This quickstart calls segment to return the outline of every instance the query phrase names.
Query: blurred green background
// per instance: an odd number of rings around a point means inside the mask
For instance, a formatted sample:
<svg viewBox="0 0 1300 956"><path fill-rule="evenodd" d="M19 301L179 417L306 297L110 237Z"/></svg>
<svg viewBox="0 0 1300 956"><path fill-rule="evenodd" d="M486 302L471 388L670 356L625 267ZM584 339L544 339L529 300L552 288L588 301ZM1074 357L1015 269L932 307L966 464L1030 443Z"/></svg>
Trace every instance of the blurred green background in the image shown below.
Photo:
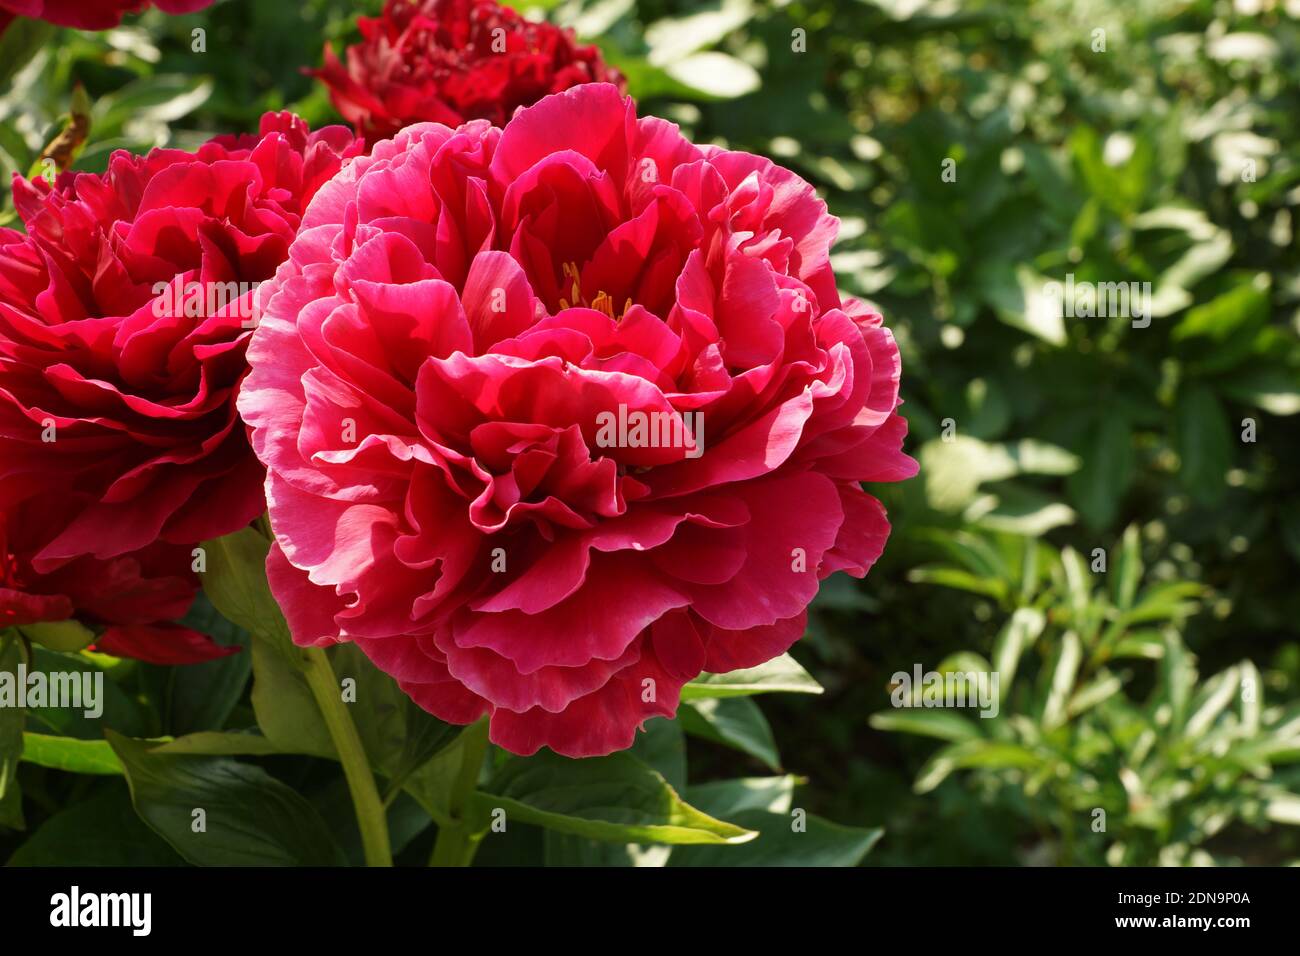
<svg viewBox="0 0 1300 956"><path fill-rule="evenodd" d="M902 487L881 489L895 527L888 551L866 581L828 580L796 656L828 690L824 696L772 695L736 711L737 732L722 743L691 739L691 780L786 771L804 777L795 804L843 824L886 828L870 864L1285 864L1300 853L1300 417L1300 223L1300 1L1042 0L1030 4L893 0L667 2L662 0L514 4L573 28L625 71L642 110L678 121L693 139L769 155L813 181L843 223L834 261L843 291L875 302L898 338L904 357L903 398L922 475ZM152 13L101 35L65 31L44 41L0 103L0 172L27 171L61 125L77 82L89 95L92 131L78 167L102 170L112 149L195 144L217 132L253 131L263 110L291 108L316 125L335 119L326 95L300 68L319 64L322 38L346 43L377 2L220 0L207 12L175 19ZM914 666L941 671L995 668L1003 675L1000 716L890 707L891 676ZM1045 299L1044 286L1072 274L1077 282L1150 282L1153 320L1061 317ZM205 29L206 53L191 51L194 29Z"/></svg>

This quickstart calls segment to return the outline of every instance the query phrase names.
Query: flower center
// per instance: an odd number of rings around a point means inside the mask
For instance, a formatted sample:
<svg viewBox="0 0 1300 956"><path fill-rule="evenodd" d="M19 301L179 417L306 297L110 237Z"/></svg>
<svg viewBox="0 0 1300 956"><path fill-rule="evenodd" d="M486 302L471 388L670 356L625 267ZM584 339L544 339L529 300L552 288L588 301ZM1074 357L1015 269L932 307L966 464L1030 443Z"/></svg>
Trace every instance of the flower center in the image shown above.
<svg viewBox="0 0 1300 956"><path fill-rule="evenodd" d="M580 276L575 261L562 264L562 273L569 282L569 296L559 298L560 309L565 309L584 306L602 312L615 321L620 320L633 305L631 298L627 298L621 311L616 314L614 310L614 299L610 294L600 289L589 299L584 297L581 289Z"/></svg>

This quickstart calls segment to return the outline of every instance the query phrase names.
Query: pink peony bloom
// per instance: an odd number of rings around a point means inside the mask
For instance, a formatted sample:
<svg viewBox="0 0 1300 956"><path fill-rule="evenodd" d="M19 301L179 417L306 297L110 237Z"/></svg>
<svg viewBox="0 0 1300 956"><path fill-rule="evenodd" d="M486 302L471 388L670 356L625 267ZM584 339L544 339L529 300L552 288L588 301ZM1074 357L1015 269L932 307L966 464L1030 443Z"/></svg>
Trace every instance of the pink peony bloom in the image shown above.
<svg viewBox="0 0 1300 956"><path fill-rule="evenodd" d="M55 185L14 178L14 198L28 235L0 228L0 510L30 508L33 495L48 494L58 506L40 509L41 534L31 539L33 567L43 574L86 554L105 560L150 546L159 540L187 546L240 528L263 511L262 474L235 409L234 396L247 369L243 355L253 327L253 288L282 264L309 198L362 144L339 125L311 133L300 119L287 113L264 115L259 135L215 138L194 153L160 148L144 156L116 152L105 175L65 173Z"/></svg>
<svg viewBox="0 0 1300 956"><path fill-rule="evenodd" d="M84 556L45 574L33 568L31 557L43 542L47 514L61 505L57 497L48 495L30 501L10 513L0 512L0 629L77 619L99 632L93 647L103 652L160 664L189 664L215 659L238 651L238 647L223 647L204 634L171 622L187 613L198 589L198 579L191 569L190 548L157 542L131 554L104 560Z"/></svg>
<svg viewBox="0 0 1300 956"><path fill-rule="evenodd" d="M675 714L682 685L699 674L754 666L782 653L801 636L819 580L839 569L861 577L881 554L890 528L884 510L858 483L910 478L917 466L901 449L907 423L897 414L900 355L878 313L838 295L827 255L838 224L805 181L764 158L691 144L667 121L641 117L614 85L588 84L545 98L498 129L487 123L412 126L348 166L317 194L284 266L258 293L264 307L239 405L268 474L266 488L275 537L267 572L298 644L354 641L425 709L456 724L490 714L492 741L516 753L605 754L628 746L646 718Z"/></svg>
<svg viewBox="0 0 1300 956"><path fill-rule="evenodd" d="M150 5L149 0L0 0L0 33L16 15L40 19L59 25L89 30L108 29L117 26L125 15L141 12ZM183 14L200 10L210 5L214 0L153 0L153 5L170 14Z"/></svg>
<svg viewBox="0 0 1300 956"><path fill-rule="evenodd" d="M472 119L488 119L500 127L519 106L530 105L546 95L588 82L624 83L620 72L604 63L597 47L576 43L572 32L544 22L533 22L492 0L387 0L380 17L358 19L363 41L346 49L346 66L327 44L322 68L311 72L328 85L335 108L372 144L415 122L432 121L456 125Z"/></svg>

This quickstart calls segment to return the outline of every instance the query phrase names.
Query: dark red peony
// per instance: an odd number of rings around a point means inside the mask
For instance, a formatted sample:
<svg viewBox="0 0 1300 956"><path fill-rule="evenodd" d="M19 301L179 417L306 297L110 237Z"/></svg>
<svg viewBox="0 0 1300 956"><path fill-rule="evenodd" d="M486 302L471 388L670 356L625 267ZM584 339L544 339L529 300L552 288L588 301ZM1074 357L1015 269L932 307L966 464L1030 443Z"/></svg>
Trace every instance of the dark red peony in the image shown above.
<svg viewBox="0 0 1300 956"><path fill-rule="evenodd" d="M64 174L55 186L15 178L13 196L29 234L0 229L0 512L23 517L25 558L35 573L50 574L85 556L105 560L151 548L159 540L188 549L195 543L238 529L262 512L261 470L235 410L235 393L246 371L244 354L253 324L253 289L283 262L308 200L361 145L343 126L313 132L290 114L267 114L258 135L214 139L194 153L161 148L143 157L116 152L105 175Z"/></svg>
<svg viewBox="0 0 1300 956"><path fill-rule="evenodd" d="M455 126L472 119L486 119L501 127L517 107L530 105L546 95L589 82L623 83L620 73L603 62L597 47L576 44L572 31L524 19L518 13L491 0L388 0L380 17L358 20L364 41L347 49L345 67L327 44L324 68L312 72L328 84L335 107L372 144L415 122L433 121Z"/></svg>
<svg viewBox="0 0 1300 956"><path fill-rule="evenodd" d="M207 636L171 622L187 613L199 586L190 548L158 542L132 554L104 560L84 556L43 574L32 566L32 556L42 541L46 512L61 505L55 496L47 495L28 501L23 508L0 514L0 630L75 619L97 631L95 650L159 664L185 664L201 662L236 652L239 648L219 646Z"/></svg>
<svg viewBox="0 0 1300 956"><path fill-rule="evenodd" d="M300 645L352 640L422 706L452 723L491 715L491 739L515 753L603 754L628 746L646 718L675 713L682 685L699 674L754 666L786 651L802 634L819 581L837 570L861 577L881 554L890 528L884 509L858 482L901 480L917 468L901 448L907 425L897 413L900 353L877 313L838 294L827 255L838 225L806 181L761 157L688 143L671 123L641 117L615 86L588 83L521 110L500 130L481 120L454 130L435 124L414 125L351 164L321 190L276 278L258 291L264 305L239 403L267 472L267 497L276 542L267 565L271 584Z"/></svg>
<svg viewBox="0 0 1300 956"><path fill-rule="evenodd" d="M0 32L16 16L46 20L57 25L89 30L102 30L117 26L125 15L139 13L151 5L171 14L183 14L198 11L210 5L214 0L0 0Z"/></svg>

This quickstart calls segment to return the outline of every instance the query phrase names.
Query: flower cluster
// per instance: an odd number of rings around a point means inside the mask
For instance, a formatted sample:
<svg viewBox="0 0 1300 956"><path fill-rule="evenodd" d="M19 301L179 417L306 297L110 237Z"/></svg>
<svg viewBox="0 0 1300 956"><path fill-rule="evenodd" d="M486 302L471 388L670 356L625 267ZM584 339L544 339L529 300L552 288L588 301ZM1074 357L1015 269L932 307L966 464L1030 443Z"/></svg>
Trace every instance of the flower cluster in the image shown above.
<svg viewBox="0 0 1300 956"><path fill-rule="evenodd" d="M174 618L182 587L193 598L190 550L193 544L237 529L262 513L261 472L236 413L234 397L246 370L244 352L254 324L254 288L283 262L310 197L361 146L343 126L313 132L291 114L267 114L257 136L217 137L194 152L156 149L145 157L117 152L103 175L65 174L54 183L14 179L14 200L28 233L0 229L0 506L6 514L22 514L21 548L6 557L18 570L5 581L10 591L28 584L33 595L63 594L61 580L95 568L112 568L114 574L160 574L158 619ZM95 612L106 622L139 623L114 614ZM40 605L65 618L66 603ZM126 556L133 562L102 563Z"/></svg>
<svg viewBox="0 0 1300 956"><path fill-rule="evenodd" d="M753 666L780 654L801 636L819 580L839 569L861 577L881 554L889 529L883 507L858 482L900 480L916 470L901 448L907 425L897 413L900 355L879 314L837 293L828 253L838 225L806 181L761 157L691 144L669 122L645 117L611 84L587 84L544 99L497 129L488 122L413 125L353 162L321 190L276 277L258 292L265 312L249 350L250 373L238 403L268 474L266 492L276 541L267 572L299 644L353 640L421 705L452 723L490 715L492 740L515 753L602 754L628 746L646 718L675 713L682 685L699 674ZM706 444L601 440L614 413L659 423L698 415Z"/></svg>
<svg viewBox="0 0 1300 956"><path fill-rule="evenodd" d="M488 0L391 0L343 65L328 50L321 76L363 140L342 126L312 131L292 114L266 114L256 135L217 138L197 149L114 154L106 172L13 183L24 232L0 229L0 628L76 619L92 627L101 650L165 664L209 659L227 650L176 623L196 595L199 543L240 529L268 510L274 537L266 575L299 645L353 642L425 709L454 724L489 716L491 740L516 753L603 754L629 746L648 718L675 714L684 684L701 674L758 666L798 641L820 581L837 570L862 577L882 553L890 528L883 506L860 485L912 476L899 404L900 353L877 312L838 293L828 254L839 224L806 181L763 157L690 143L671 122L639 115L618 74L564 30L524 19ZM0 9L75 20L90 4L0 0ZM137 1L98 6L77 25L108 25Z"/></svg>
<svg viewBox="0 0 1300 956"><path fill-rule="evenodd" d="M453 127L471 119L486 119L500 127L518 107L532 104L546 95L588 82L623 82L619 73L604 63L596 47L577 44L571 32L543 22L531 22L493 0L389 0L379 18L359 20L363 41L347 49L345 66L327 45L324 68L313 72L329 86L335 107L371 143L394 134L407 125L422 121L440 122Z"/></svg>

